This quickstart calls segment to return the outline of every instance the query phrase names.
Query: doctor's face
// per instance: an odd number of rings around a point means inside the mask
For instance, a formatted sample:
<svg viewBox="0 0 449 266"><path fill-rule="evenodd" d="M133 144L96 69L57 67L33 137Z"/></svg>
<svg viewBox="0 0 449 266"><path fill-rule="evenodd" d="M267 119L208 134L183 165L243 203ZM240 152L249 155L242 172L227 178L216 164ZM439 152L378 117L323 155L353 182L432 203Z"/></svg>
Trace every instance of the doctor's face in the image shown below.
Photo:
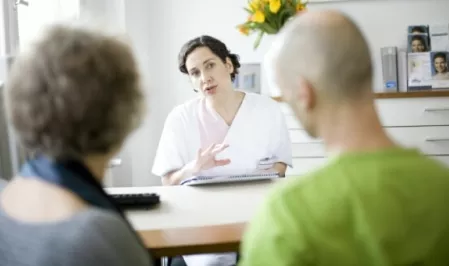
<svg viewBox="0 0 449 266"><path fill-rule="evenodd" d="M207 47L199 47L189 54L186 60L186 67L194 89L203 93L203 95L209 96L213 96L227 91L231 91L232 89L231 73L233 73L233 66L231 61L227 58L225 63Z"/></svg>

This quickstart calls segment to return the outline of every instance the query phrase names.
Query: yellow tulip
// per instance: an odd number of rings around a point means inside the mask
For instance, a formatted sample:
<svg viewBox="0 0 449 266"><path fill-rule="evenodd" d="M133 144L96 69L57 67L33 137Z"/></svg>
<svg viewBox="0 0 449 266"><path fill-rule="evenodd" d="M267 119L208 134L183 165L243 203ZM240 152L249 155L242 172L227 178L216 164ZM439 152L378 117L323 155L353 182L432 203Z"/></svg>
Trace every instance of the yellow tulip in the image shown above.
<svg viewBox="0 0 449 266"><path fill-rule="evenodd" d="M249 4L250 10L254 11L258 9L260 5L260 0L252 0Z"/></svg>
<svg viewBox="0 0 449 266"><path fill-rule="evenodd" d="M265 15L259 10L258 10L253 14L252 19L252 21L259 23L263 23L265 20Z"/></svg>
<svg viewBox="0 0 449 266"><path fill-rule="evenodd" d="M269 3L269 8L272 13L276 14L279 10L281 6L281 1L279 0L270 0Z"/></svg>
<svg viewBox="0 0 449 266"><path fill-rule="evenodd" d="M298 12L302 11L306 9L306 6L304 4L300 3L299 2L296 6L296 11Z"/></svg>

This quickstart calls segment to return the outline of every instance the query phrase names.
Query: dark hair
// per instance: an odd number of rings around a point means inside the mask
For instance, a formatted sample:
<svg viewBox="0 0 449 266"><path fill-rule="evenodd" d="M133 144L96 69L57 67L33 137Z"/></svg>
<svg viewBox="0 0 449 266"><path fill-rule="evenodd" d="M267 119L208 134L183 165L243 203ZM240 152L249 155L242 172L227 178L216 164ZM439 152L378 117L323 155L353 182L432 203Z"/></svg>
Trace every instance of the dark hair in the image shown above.
<svg viewBox="0 0 449 266"><path fill-rule="evenodd" d="M412 38L412 42L418 40L422 42L424 44L425 44L424 39L421 35L416 35L418 36L413 36Z"/></svg>
<svg viewBox="0 0 449 266"><path fill-rule="evenodd" d="M427 52L428 47L427 49L427 45L424 38L422 36L418 35L419 36L413 36L411 39L410 45L413 41L416 41L417 40L421 42L424 47L424 48Z"/></svg>
<svg viewBox="0 0 449 266"><path fill-rule="evenodd" d="M444 59L444 61L447 61L447 57L445 53L441 52L439 52L435 54L433 58L433 61L435 61L435 59L440 58Z"/></svg>
<svg viewBox="0 0 449 266"><path fill-rule="evenodd" d="M231 74L231 80L234 81L235 77L239 72L238 70L240 66L239 57L237 54L230 53L230 52L224 43L217 39L213 37L206 35L202 35L191 40L184 44L178 56L179 70L185 74L189 74L185 64L188 56L191 53L196 49L202 47L207 47L217 56L224 62L226 62L226 58L229 58L233 65L234 70Z"/></svg>
<svg viewBox="0 0 449 266"><path fill-rule="evenodd" d="M418 26L414 26L413 28L412 26L411 33L415 32L424 33L426 32L424 28L425 27Z"/></svg>

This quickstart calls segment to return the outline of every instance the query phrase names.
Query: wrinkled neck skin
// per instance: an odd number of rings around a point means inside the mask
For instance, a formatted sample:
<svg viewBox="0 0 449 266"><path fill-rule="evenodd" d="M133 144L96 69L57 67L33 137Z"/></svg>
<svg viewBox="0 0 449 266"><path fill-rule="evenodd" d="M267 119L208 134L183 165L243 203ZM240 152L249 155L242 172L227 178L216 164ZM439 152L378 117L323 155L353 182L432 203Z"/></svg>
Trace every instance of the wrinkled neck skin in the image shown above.
<svg viewBox="0 0 449 266"><path fill-rule="evenodd" d="M318 128L318 136L324 141L327 152L331 155L336 155L347 152L360 152L373 151L385 148L395 147L396 145L387 135L382 126L378 116L373 101L367 103L365 102L353 103L331 107L324 110L319 119Z"/></svg>

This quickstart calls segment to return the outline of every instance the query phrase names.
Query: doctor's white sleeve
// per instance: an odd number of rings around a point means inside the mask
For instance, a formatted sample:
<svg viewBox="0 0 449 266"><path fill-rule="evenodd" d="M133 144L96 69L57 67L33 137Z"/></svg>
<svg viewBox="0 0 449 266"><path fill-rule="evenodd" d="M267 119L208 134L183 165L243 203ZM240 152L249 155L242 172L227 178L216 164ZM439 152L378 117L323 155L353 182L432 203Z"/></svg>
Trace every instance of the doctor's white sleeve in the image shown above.
<svg viewBox="0 0 449 266"><path fill-rule="evenodd" d="M274 111L274 118L273 116L275 129L271 132L274 132L274 136L272 137L274 150L274 154L277 158L277 162L281 162L293 168L292 157L292 145L290 136L286 121L285 116L281 109L277 105Z"/></svg>
<svg viewBox="0 0 449 266"><path fill-rule="evenodd" d="M185 163L182 158L182 151L185 147L183 132L182 127L182 121L179 116L177 112L173 111L167 116L158 146L152 169L153 174L162 177L168 173L172 171L177 170L183 167Z"/></svg>

